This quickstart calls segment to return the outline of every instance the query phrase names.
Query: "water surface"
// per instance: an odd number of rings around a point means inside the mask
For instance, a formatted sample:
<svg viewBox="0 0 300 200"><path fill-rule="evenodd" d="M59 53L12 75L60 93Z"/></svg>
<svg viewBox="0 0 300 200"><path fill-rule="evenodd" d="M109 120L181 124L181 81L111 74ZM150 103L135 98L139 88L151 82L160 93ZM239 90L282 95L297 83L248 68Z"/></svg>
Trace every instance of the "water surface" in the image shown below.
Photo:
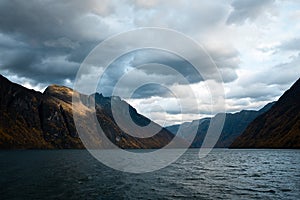
<svg viewBox="0 0 300 200"><path fill-rule="evenodd" d="M300 199L300 150L240 150L216 149L203 159L198 159L198 150L192 149L186 152L178 161L167 167L158 171L144 174L130 174L111 169L98 162L86 150L50 150L0 151L0 199L118 199L237 199ZM141 154L144 150L139 150Z"/></svg>

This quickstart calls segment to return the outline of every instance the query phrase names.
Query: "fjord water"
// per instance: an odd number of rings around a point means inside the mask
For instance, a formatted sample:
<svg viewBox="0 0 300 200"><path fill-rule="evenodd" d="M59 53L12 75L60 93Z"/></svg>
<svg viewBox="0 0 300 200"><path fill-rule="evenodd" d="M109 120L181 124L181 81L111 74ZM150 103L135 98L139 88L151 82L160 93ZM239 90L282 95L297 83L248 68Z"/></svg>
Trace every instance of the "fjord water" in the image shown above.
<svg viewBox="0 0 300 200"><path fill-rule="evenodd" d="M240 150L216 149L204 158L198 159L198 149L190 149L176 162L165 168L155 172L140 174L130 174L111 169L98 162L85 150L50 150L0 151L0 199L217 199L300 199L300 150ZM142 153L146 150L137 150L136 153Z"/></svg>

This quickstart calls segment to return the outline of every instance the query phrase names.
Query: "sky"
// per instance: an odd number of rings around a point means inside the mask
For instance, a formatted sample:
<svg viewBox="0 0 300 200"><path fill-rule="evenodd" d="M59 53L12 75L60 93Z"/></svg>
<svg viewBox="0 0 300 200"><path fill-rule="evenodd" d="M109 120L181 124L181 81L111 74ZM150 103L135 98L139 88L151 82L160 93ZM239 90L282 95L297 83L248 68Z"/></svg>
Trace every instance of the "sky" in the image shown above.
<svg viewBox="0 0 300 200"><path fill-rule="evenodd" d="M226 112L237 112L243 109L258 109L269 102L277 100L300 76L300 2L296 0L217 0L212 2L195 0L126 0L122 1L108 0L89 0L85 1L77 0L70 1L62 0L33 0L29 1L17 0L0 0L0 73L12 81L32 89L43 91L49 84L57 84L73 87L75 77L80 65L92 49L107 38L119 33L143 27L158 27L172 29L182 33L196 41L204 47L218 67L223 78L226 100ZM146 70L135 70L132 80L121 86L123 90L130 90L133 84L140 80L147 80L158 83L162 81L166 84L167 88L152 84L145 85L139 88L132 97L124 99L141 113L164 126L193 120L212 115L209 94L206 85L210 80L203 80L195 76L195 72L187 62L175 55L157 50L143 50L129 53L117 59L104 76L99 92L109 96L112 92L113 86L123 74L139 65L155 62L170 66L178 71L189 80L189 84L184 84L177 81L176 77L150 65L151 73ZM187 86L196 91L194 97L187 97L183 100L188 103L192 98L200 99L200 110L194 109L193 104L182 114L178 108L178 102L170 91L184 92ZM87 81L92 77L85 77ZM114 50L110 49L107 53Z"/></svg>

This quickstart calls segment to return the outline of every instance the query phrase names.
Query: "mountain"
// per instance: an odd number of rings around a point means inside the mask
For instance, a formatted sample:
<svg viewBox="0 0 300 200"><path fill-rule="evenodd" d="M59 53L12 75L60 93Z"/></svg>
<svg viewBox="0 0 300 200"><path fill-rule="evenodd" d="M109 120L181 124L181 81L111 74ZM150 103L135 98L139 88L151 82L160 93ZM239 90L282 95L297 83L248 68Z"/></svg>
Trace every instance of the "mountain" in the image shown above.
<svg viewBox="0 0 300 200"><path fill-rule="evenodd" d="M74 148L84 148L83 144L78 136L73 117L73 113L79 116L92 116L92 109L86 105L87 103L78 102L74 108L72 106L72 94L88 101L94 101L97 119L107 137L111 141L116 145L122 148L160 148L168 144L172 139L175 136L165 129L154 123L149 119L140 114L132 107L118 97L104 97L100 94L86 95L80 94L66 87L55 85L50 86L42 93L28 89L12 82L0 75L0 149L51 149ZM134 121L141 126L145 126L151 123L160 131L155 136L142 138L130 136L143 136L139 129L122 130L117 124L113 117L111 110L111 105L112 101L116 105L119 111L123 113L129 108L129 112ZM92 146L105 148L105 140L99 136L95 130L92 130L85 120L81 120L79 126L90 138L89 141L93 142ZM176 141L179 145L183 141Z"/></svg>
<svg viewBox="0 0 300 200"><path fill-rule="evenodd" d="M211 119L212 118L203 118L198 120L194 120L191 122L185 122L181 124L174 125L166 127L167 130L174 134L178 134L178 136L188 141L189 141L193 140L191 133L195 132L197 129L197 133L195 138L196 140L196 137L201 135L205 136L206 132L208 128L209 123ZM191 147L196 147L196 143L195 139L191 145ZM182 130L180 133L178 131L181 126Z"/></svg>
<svg viewBox="0 0 300 200"><path fill-rule="evenodd" d="M247 128L242 135L237 138L230 147L233 148L300 148L300 79L298 79L291 88L284 93L271 109L262 115L256 118Z"/></svg>
<svg viewBox="0 0 300 200"><path fill-rule="evenodd" d="M237 138L256 117L264 113L271 108L274 104L274 102L268 104L261 109L257 111L251 110L242 110L241 112L233 113L226 113L225 123L219 139L214 147L221 148L226 148L230 146L233 141ZM199 148L202 144L210 124L211 118L203 118L203 119L192 121L194 122L186 122L181 125L184 133L188 133L181 137L189 141L191 140L188 134L189 133L196 130L199 124L197 133L191 145L192 148ZM173 125L174 126L165 127L174 134L179 130L180 125Z"/></svg>

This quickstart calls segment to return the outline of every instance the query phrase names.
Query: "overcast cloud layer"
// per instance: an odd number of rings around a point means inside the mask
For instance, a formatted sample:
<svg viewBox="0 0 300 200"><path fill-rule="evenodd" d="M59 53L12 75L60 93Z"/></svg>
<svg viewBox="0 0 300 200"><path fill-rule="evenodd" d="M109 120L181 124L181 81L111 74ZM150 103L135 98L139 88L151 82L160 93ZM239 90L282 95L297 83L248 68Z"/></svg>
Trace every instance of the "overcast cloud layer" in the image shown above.
<svg viewBox="0 0 300 200"><path fill-rule="evenodd" d="M269 102L275 100L300 77L300 3L296 0L279 1L271 0L249 0L215 1L211 4L207 1L161 0L134 0L120 1L100 0L46 1L0 0L0 73L11 80L27 87L42 91L48 84L59 84L71 87L80 64L94 47L109 36L137 28L150 26L174 29L187 35L203 45L219 68L224 81L227 100L226 106L229 112L235 112L244 109L257 109ZM191 88L196 91L201 91L197 96L200 106L201 113L196 113L192 104L188 112L180 114L179 105L169 89L177 91L184 91L186 86L176 80L176 76L159 70L136 70L132 80L136 77L142 80L163 80L169 88L163 88L153 84L146 85L136 91L132 99L126 99L140 112L150 117L158 123L167 125L180 122L181 118L187 121L211 115L209 94L201 77L197 76L192 66L180 57L169 53L152 50L145 50L127 54L116 60L111 66L104 77L98 91L110 96L114 84L123 74L139 65L150 63L159 63L170 66L178 71L188 79ZM133 85L129 82L123 86L125 91ZM87 81L92 77L84 77ZM183 100L188 102L190 97Z"/></svg>

